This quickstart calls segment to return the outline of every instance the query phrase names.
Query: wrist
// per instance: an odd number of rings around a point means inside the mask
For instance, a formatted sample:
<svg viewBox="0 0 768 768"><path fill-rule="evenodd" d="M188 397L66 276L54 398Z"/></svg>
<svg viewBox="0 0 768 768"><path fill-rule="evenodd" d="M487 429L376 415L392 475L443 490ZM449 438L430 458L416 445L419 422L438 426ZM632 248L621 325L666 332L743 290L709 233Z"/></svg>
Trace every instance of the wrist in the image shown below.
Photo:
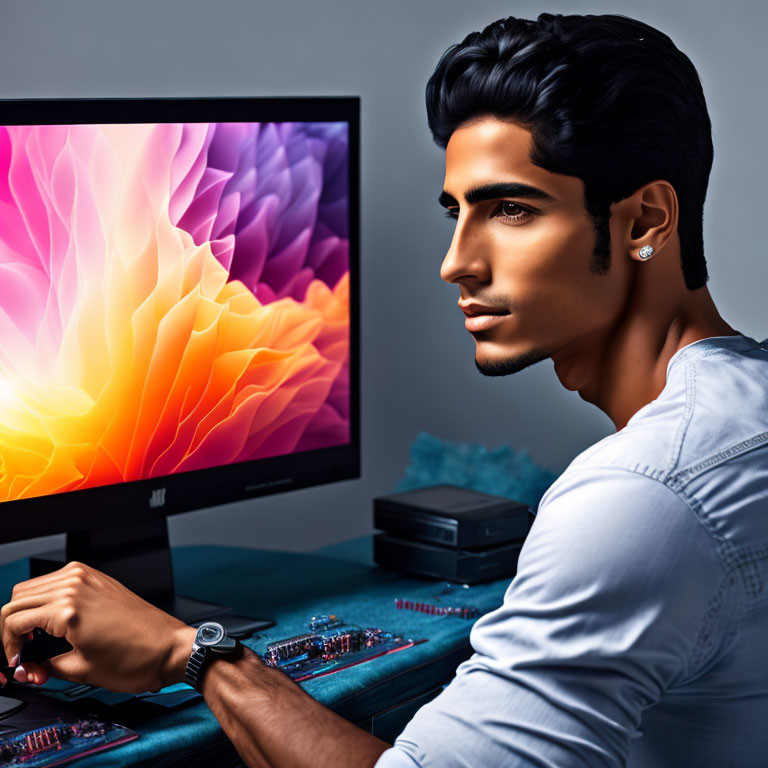
<svg viewBox="0 0 768 768"><path fill-rule="evenodd" d="M184 681L186 665L191 655L196 635L196 628L183 625L175 629L168 655L161 676L163 687Z"/></svg>
<svg viewBox="0 0 768 768"><path fill-rule="evenodd" d="M212 657L202 676L200 690L207 699L212 693L215 697L223 692L238 692L236 696L242 696L244 691L243 680L248 680L247 691L250 700L264 698L264 705L269 704L269 698L275 691L275 685L285 682L295 685L284 673L265 665L257 653L246 646L241 644L237 653L232 657ZM272 672L277 679L272 679Z"/></svg>
<svg viewBox="0 0 768 768"><path fill-rule="evenodd" d="M220 675L222 671L226 672L231 671L246 654L256 656L253 652L241 643L238 643L237 649L230 653L224 655L213 652L209 652L199 678L198 690L205 695L206 681L212 676Z"/></svg>

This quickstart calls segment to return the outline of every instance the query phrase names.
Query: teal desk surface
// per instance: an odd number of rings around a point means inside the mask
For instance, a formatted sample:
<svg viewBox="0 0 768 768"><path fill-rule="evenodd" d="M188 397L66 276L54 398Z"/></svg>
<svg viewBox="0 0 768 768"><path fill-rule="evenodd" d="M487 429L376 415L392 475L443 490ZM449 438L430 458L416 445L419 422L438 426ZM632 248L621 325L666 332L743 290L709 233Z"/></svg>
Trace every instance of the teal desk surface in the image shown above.
<svg viewBox="0 0 768 768"><path fill-rule="evenodd" d="M313 615L334 614L350 623L383 628L414 639L427 638L427 642L300 684L311 696L357 724L365 725L404 702L415 701L449 680L458 664L469 655L468 638L473 621L450 616L442 617L395 609L395 597L429 601L445 582L422 579L380 569L372 563L372 538L364 537L310 553L292 553L212 546L177 547L172 552L177 593L228 605L237 613L275 618L277 625L244 642L255 651L264 653L267 643L307 631L307 621ZM228 759L236 763L236 754L202 698L178 708L162 711L152 706L150 715L132 727L140 734L136 741L75 761L78 768L117 766L226 765ZM466 589L456 595L456 602L469 603L485 613L500 605L510 579L506 579ZM28 561L19 561L0 567L0 591L6 601L15 582L28 578Z"/></svg>

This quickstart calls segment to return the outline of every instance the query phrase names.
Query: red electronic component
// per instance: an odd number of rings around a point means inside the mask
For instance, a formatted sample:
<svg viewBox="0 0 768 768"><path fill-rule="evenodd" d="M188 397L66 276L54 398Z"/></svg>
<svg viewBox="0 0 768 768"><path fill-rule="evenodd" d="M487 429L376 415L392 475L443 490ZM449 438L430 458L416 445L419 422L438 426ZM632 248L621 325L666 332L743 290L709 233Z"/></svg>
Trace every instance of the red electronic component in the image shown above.
<svg viewBox="0 0 768 768"><path fill-rule="evenodd" d="M431 615L446 616L457 616L464 619L472 619L481 616L479 609L474 606L465 606L461 605L445 606L434 603L418 602L407 600L403 598L395 598L395 608L398 610L411 610Z"/></svg>

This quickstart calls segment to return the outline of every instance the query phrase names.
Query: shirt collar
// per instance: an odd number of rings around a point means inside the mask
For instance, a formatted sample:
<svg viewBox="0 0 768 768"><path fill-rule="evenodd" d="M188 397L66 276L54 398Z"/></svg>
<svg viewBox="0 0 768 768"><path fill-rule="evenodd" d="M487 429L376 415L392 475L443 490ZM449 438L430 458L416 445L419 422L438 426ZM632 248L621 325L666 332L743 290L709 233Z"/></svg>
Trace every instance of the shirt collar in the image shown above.
<svg viewBox="0 0 768 768"><path fill-rule="evenodd" d="M679 362L695 354L700 354L705 350L716 348L722 348L736 350L744 350L766 345L768 339L761 343L752 338L740 333L734 335L718 336L703 338L686 345L675 352L668 362L666 373L667 381L672 367Z"/></svg>

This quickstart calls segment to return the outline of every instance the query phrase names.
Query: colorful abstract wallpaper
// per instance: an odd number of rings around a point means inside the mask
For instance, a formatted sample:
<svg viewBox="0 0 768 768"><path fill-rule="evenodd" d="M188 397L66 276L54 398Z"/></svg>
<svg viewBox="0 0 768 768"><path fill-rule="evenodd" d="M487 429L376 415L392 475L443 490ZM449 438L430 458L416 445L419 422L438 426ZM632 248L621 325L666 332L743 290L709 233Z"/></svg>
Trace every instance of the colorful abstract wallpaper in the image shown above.
<svg viewBox="0 0 768 768"><path fill-rule="evenodd" d="M0 126L0 502L178 473L348 443L350 439L349 324L348 140L347 123L219 123L39 126Z"/></svg>

